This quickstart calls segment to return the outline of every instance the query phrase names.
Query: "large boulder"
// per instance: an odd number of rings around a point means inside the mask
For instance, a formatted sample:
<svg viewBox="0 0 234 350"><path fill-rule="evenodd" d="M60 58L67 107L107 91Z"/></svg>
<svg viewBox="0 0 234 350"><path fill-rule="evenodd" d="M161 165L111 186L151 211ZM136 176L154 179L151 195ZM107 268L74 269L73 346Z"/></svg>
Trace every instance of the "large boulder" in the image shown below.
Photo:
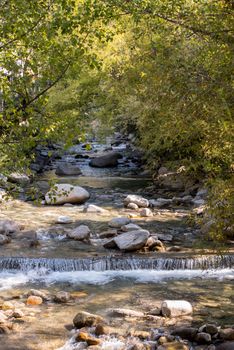
<svg viewBox="0 0 234 350"><path fill-rule="evenodd" d="M139 207L141 207L145 208L149 206L149 201L141 196L137 195L128 195L124 200L124 205L127 206L131 203L133 203L137 205Z"/></svg>
<svg viewBox="0 0 234 350"><path fill-rule="evenodd" d="M134 251L140 249L144 247L148 239L150 234L147 230L138 230L134 231L126 232L114 238L114 241L120 250L129 251Z"/></svg>
<svg viewBox="0 0 234 350"><path fill-rule="evenodd" d="M118 159L122 156L117 152L110 152L108 153L100 156L94 157L96 158L91 159L89 165L93 167L98 167L102 168L103 167L114 167L118 165Z"/></svg>
<svg viewBox="0 0 234 350"><path fill-rule="evenodd" d="M52 205L70 203L75 203L79 204L83 203L87 200L88 200L90 196L88 192L83 188L79 186L73 186L69 184L56 184L56 185L52 187L45 197L46 203Z"/></svg>
<svg viewBox="0 0 234 350"><path fill-rule="evenodd" d="M73 319L73 323L76 328L89 327L97 325L99 323L103 323L104 321L104 320L101 316L93 314L83 311L79 312Z"/></svg>
<svg viewBox="0 0 234 350"><path fill-rule="evenodd" d="M24 186L30 183L30 179L26 174L16 173L11 173L8 177L8 181Z"/></svg>
<svg viewBox="0 0 234 350"><path fill-rule="evenodd" d="M75 165L73 165L69 163L62 163L58 165L55 172L56 174L57 175L62 176L66 176L81 175L81 171L79 167Z"/></svg>

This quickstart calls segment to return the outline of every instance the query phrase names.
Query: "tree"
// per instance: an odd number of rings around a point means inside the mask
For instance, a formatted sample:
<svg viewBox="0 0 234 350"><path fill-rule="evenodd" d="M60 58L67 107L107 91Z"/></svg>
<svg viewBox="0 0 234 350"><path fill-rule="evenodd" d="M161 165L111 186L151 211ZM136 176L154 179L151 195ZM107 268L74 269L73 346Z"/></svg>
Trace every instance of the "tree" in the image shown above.
<svg viewBox="0 0 234 350"><path fill-rule="evenodd" d="M46 113L45 107L49 90L59 82L73 66L96 65L95 55L89 50L96 40L110 40L110 33L106 25L110 17L111 9L106 1L52 0L40 0L35 2L24 0L5 1L1 0L0 13L0 97L1 101L0 128L0 153L5 156L1 159L4 164L14 164L16 160L25 161L32 147L59 133L62 139L62 131L67 129L71 125L65 114L62 118L58 118L52 113Z"/></svg>

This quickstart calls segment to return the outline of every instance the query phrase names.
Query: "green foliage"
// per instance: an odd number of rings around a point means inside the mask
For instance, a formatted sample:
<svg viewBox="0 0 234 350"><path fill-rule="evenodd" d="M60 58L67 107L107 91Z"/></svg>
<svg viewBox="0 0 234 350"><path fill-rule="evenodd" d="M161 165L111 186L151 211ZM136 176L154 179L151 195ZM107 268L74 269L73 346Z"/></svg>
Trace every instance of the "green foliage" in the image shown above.
<svg viewBox="0 0 234 350"><path fill-rule="evenodd" d="M210 194L209 205L209 209L207 215L206 220L209 225L209 237L216 241L222 242L225 238L234 239L234 184L234 178L225 181L223 180L216 180L212 187L212 190Z"/></svg>
<svg viewBox="0 0 234 350"><path fill-rule="evenodd" d="M1 166L22 165L30 161L32 148L38 143L59 139L69 143L74 137L78 139L90 128L107 130L114 126L118 129L136 134L139 145L145 150L148 166L155 171L161 164L178 162L186 167L190 173L200 179L217 179L217 183L213 182L213 201L224 203L227 208L227 217L223 220L223 207L215 206L215 216L221 217L217 232L224 231L230 220L228 201L222 201L225 196L229 197L228 190L233 169L233 118L232 114L233 100L232 60L233 52L233 2L226 0L156 0L136 0L130 1L108 0L50 0L32 2L24 0L2 1L0 10L1 100L0 129L0 140Z"/></svg>
<svg viewBox="0 0 234 350"><path fill-rule="evenodd" d="M5 156L0 160L5 167L24 165L30 161L31 150L35 145L57 137L61 139L68 135L68 130L73 130L74 134L80 130L77 122L72 128L74 119L71 119L65 115L57 115L52 111L46 110L48 92L54 86L75 66L84 66L97 67L97 62L94 52L90 51L93 45L97 40L104 42L111 39L111 33L107 26L112 10L105 1L59 0L52 1L48 0L42 1L12 0L14 1L1 1L0 12L0 59L1 63L0 74L0 153Z"/></svg>
<svg viewBox="0 0 234 350"><path fill-rule="evenodd" d="M98 44L93 50L103 65L97 73L86 69L80 83L75 78L73 84L77 84L77 101L83 101L76 104L77 109L92 119L102 120L102 126L115 125L116 129L128 132L135 132L140 146L145 150L148 166L156 172L161 163L171 166L176 162L185 165L189 173L201 180L212 180L212 203L220 202L219 191L225 196L230 185L230 180L233 169L233 118L232 114L233 98L232 62L233 48L233 5L227 1L194 1L190 0L174 1L142 1L122 2L119 7L121 15L110 24L115 33L112 41L102 45ZM224 201L224 206L218 210L216 204L210 206L216 210L215 216L221 224L213 226L216 231L226 235L223 221L227 227L232 220L229 214L230 200ZM227 210L227 218L223 220L224 211ZM116 6L116 0L109 3ZM215 178L223 185L217 185ZM70 95L68 87L66 96Z"/></svg>

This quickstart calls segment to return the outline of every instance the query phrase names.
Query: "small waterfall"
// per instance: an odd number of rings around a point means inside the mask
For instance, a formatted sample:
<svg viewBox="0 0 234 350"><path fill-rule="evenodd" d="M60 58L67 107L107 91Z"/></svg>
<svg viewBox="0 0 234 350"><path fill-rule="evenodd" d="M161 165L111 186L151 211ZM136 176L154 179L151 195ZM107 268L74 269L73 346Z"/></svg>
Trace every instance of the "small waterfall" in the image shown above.
<svg viewBox="0 0 234 350"><path fill-rule="evenodd" d="M54 258L27 258L19 257L5 258L7 257L0 258L0 271L9 270L28 271L32 270L45 269L51 271L59 271L63 272L76 271L114 271L145 270L162 270L166 271L175 270L195 270L199 269L204 270L231 268L234 268L234 255L213 255L207 256L201 256L189 258L154 258L128 257L119 257L113 256L85 258L72 259Z"/></svg>

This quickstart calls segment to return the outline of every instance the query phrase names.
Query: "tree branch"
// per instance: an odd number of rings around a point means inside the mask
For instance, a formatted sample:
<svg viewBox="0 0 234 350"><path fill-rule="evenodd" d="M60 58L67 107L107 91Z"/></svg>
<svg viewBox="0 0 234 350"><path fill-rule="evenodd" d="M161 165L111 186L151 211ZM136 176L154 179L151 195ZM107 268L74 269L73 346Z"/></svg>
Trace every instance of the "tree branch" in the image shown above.
<svg viewBox="0 0 234 350"><path fill-rule="evenodd" d="M30 105L37 100L49 90L58 83L58 81L62 79L67 71L71 63L70 61L69 61L63 70L57 78L44 89L41 91L35 96L25 104L24 109L28 107ZM22 107L20 107L17 109L18 111L22 109Z"/></svg>

